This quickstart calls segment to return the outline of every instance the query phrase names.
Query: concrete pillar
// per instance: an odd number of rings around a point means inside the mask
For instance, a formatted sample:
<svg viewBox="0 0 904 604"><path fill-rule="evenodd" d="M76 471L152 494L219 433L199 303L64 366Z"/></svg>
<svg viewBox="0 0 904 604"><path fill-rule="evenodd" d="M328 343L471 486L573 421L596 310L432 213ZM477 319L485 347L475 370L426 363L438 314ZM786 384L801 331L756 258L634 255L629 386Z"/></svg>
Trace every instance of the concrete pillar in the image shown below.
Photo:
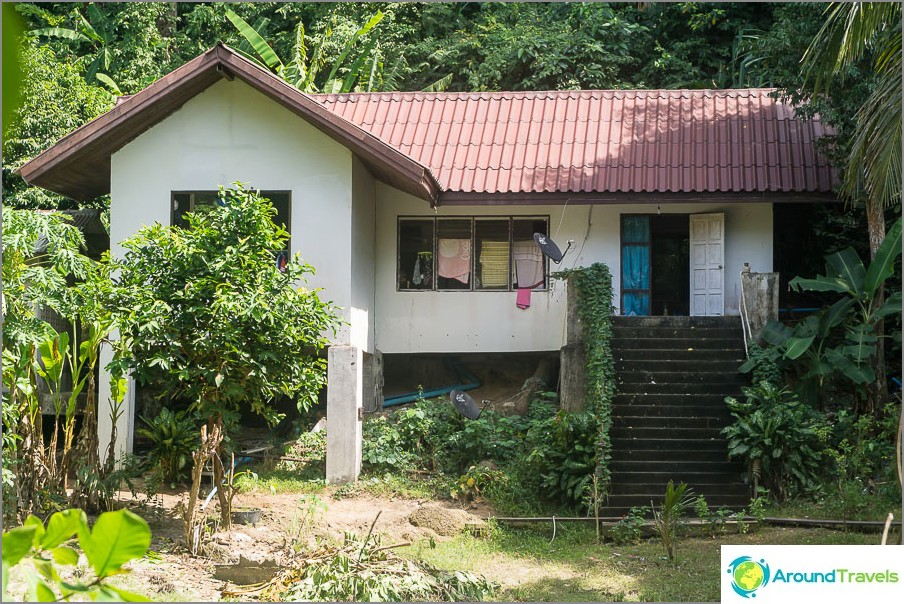
<svg viewBox="0 0 904 604"><path fill-rule="evenodd" d="M109 344L105 343L101 345L98 361L100 368L98 385L97 410L97 421L99 457L103 465L111 438L114 419L114 409L111 401L112 397L109 372L105 368L113 360L113 350ZM116 432L115 456L118 461L124 454L132 453L135 411L135 382L130 377L127 381L127 390L124 398L116 413L118 414L115 420Z"/></svg>
<svg viewBox="0 0 904 604"><path fill-rule="evenodd" d="M363 382L363 354L360 348L353 346L334 346L329 347L328 354L327 429L326 479L329 484L342 484L356 481L360 473L362 456Z"/></svg>
<svg viewBox="0 0 904 604"><path fill-rule="evenodd" d="M778 320L779 292L779 273L764 273L742 272L741 277L743 304L746 309L746 314L750 329L750 333L753 340L758 340L760 332L767 323L772 320Z"/></svg>
<svg viewBox="0 0 904 604"><path fill-rule="evenodd" d="M560 372L560 403L562 408L574 412L584 411L585 406L585 370L586 360L583 335L583 325L578 312L578 290L574 282L574 276L569 276L567 280L566 345L561 349Z"/></svg>
<svg viewBox="0 0 904 604"><path fill-rule="evenodd" d="M364 366L363 373L364 374L363 381L363 404L365 413L369 413L381 411L383 407L383 388L384 382L382 352L376 349L373 354L364 352L363 357Z"/></svg>

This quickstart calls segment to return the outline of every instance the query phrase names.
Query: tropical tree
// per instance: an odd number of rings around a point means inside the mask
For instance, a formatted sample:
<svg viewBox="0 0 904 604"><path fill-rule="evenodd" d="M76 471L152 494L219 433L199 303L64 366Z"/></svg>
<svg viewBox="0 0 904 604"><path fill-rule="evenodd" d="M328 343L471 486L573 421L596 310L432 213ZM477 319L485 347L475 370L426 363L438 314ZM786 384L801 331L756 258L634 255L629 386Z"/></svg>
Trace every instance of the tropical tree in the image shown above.
<svg viewBox="0 0 904 604"><path fill-rule="evenodd" d="M897 2L834 2L825 9L826 20L803 57L805 84L812 85L812 94L833 93L833 87L845 83L845 77L865 59L876 75L874 89L857 112L848 164L840 191L849 200L864 200L867 212L871 255L875 255L885 235L884 209L900 200L902 188L902 87L901 4Z"/></svg>
<svg viewBox="0 0 904 604"><path fill-rule="evenodd" d="M28 42L22 48L23 70L26 75L21 91L21 105L15 113L3 140L3 204L11 207L52 209L72 207L73 202L42 189L28 186L14 171L68 133L112 107L114 99L108 91L85 82L77 65L56 55L51 48Z"/></svg>
<svg viewBox="0 0 904 604"><path fill-rule="evenodd" d="M275 255L286 248L289 234L272 222L276 211L269 202L237 182L235 189L220 189L218 204L187 215L188 228L157 225L146 227L122 243L125 255L113 263L116 274L110 300L120 333L121 358L111 366L130 371L139 382L157 384L167 396L189 400L191 409L209 420L202 433L202 450L197 451L188 514L192 515L200 486L200 472L208 458L212 458L223 526L230 526L230 504L224 481L230 469L221 458L225 419L244 409L261 415L272 424L281 419L271 403L276 395L295 396L300 409L309 409L325 382L325 360L319 356L336 321L332 305L319 299L318 293L302 286L306 275L314 271L296 255L283 270L277 267ZM186 526L194 526L192 516L186 518Z"/></svg>
<svg viewBox="0 0 904 604"><path fill-rule="evenodd" d="M824 273L813 278L796 277L789 283L793 289L836 294L840 296L834 303L791 328L773 320L763 329L762 338L781 351L786 360L806 360L803 376L804 394L818 402L826 379L842 377L854 386L868 388L864 410L873 411L878 407L876 398L882 396L876 385L886 382L885 368L879 353L884 336L883 318L901 311L901 291L886 298L881 295L885 282L893 275L896 262L901 255L902 225L900 219L890 230L869 266L865 266L853 248L849 247L827 256ZM749 360L741 369L748 370L755 364Z"/></svg>

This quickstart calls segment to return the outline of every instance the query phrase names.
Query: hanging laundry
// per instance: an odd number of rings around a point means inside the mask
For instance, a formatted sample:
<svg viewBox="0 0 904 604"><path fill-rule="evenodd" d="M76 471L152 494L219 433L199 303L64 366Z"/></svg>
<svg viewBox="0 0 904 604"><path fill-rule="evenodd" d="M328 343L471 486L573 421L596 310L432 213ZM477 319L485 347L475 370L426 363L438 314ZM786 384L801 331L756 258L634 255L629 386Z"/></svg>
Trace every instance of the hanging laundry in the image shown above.
<svg viewBox="0 0 904 604"><path fill-rule="evenodd" d="M531 288L518 288L516 298L516 305L518 308L525 309L529 308L531 303Z"/></svg>
<svg viewBox="0 0 904 604"><path fill-rule="evenodd" d="M471 239L438 239L439 255L437 265L437 272L440 277L455 279L465 284L469 283L471 267Z"/></svg>
<svg viewBox="0 0 904 604"><path fill-rule="evenodd" d="M412 282L416 285L421 285L423 281L422 259L420 255L418 255L413 269L412 276Z"/></svg>
<svg viewBox="0 0 904 604"><path fill-rule="evenodd" d="M542 253L534 241L519 241L514 243L513 252L515 262L516 274L516 280L518 288L533 288L542 285L544 281L543 260Z"/></svg>

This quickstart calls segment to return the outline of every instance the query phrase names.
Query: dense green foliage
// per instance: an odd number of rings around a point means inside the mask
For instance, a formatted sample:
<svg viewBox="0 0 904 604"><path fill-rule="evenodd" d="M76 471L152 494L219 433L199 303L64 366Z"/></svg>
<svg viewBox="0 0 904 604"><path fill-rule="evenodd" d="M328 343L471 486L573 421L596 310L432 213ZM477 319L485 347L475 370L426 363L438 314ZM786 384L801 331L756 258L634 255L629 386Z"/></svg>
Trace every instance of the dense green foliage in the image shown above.
<svg viewBox="0 0 904 604"><path fill-rule="evenodd" d="M374 473L390 472L401 473L414 470L427 471L447 478L451 483L445 494L466 500L476 495L492 500L499 508L515 511L535 511L546 507L575 510L586 509L588 492L596 464L597 425L589 414L556 411L548 395L532 402L527 416L504 416L486 409L477 420L464 419L446 400L422 400L407 408L391 411L387 416L368 419L364 426L363 458L365 472Z"/></svg>
<svg viewBox="0 0 904 604"><path fill-rule="evenodd" d="M487 90L720 87L774 84L773 71L751 69L762 64L750 43L778 23L785 5L740 3L419 3L129 3L17 3L30 35L26 44L39 58L24 94L26 106L38 111L20 111L17 138L33 142L15 153L3 148L6 167L17 166L113 104L109 91L132 94L221 41L255 57L255 48L226 16L229 9L254 30L290 72L293 65L303 65L310 76L311 90L335 89L326 80L343 82L356 71L377 83L357 86L362 89L424 90L442 81L449 90ZM58 207L65 201L23 188L21 181L4 172L5 198L16 189L15 206ZM378 12L383 15L378 26L360 38L343 60L349 42ZM817 7L804 8L806 22L820 22ZM44 116L42 125L28 116ZM755 50L772 50L769 43Z"/></svg>
<svg viewBox="0 0 904 604"><path fill-rule="evenodd" d="M860 406L871 410L876 396L868 387L883 379L885 368L877 365L877 350L880 338L888 338L880 330L884 317L901 313L901 292L897 291L886 298L880 294L886 282L893 276L901 251L901 224L900 219L890 230L871 263L866 267L854 249L849 247L827 256L824 273L814 278L797 277L790 282L791 288L828 293L837 298L819 312L790 327L774 321L767 324L761 335L771 349L754 348L752 357L742 366L742 371L758 368L766 355L780 355L775 361L796 372L798 392L808 401L823 406L830 386L842 385L842 390L868 402ZM779 382L772 376L773 383Z"/></svg>
<svg viewBox="0 0 904 604"><path fill-rule="evenodd" d="M122 565L145 555L151 543L151 531L146 521L128 510L104 513L99 516L93 527L89 528L85 512L75 509L69 509L52 515L45 524L36 516L28 516L23 525L4 532L2 536L2 581L4 598L19 596L25 601L95 600L110 601L148 601L147 597L124 590L109 583L109 577L126 572ZM28 588L24 594L9 594L9 571L18 565L28 569L24 574ZM66 544L75 539L87 559L87 568L80 564L78 551ZM74 566L75 578L62 578L57 569Z"/></svg>
<svg viewBox="0 0 904 604"><path fill-rule="evenodd" d="M4 515L50 509L66 502L68 486L74 486L71 498L78 499L84 492L81 479L69 485L69 472L77 449L83 457L78 465L84 476L100 474L100 462L96 446L91 444L96 423L88 423L75 442L76 415L90 411L91 421L96 421L95 371L101 342L108 334L112 324L102 305L100 294L109 282L105 262L96 262L82 255L84 239L80 231L57 212L42 214L24 210L6 209L3 214L3 381L4 391L3 489ZM47 389L53 413L53 428L45 447L40 383ZM64 319L71 327L59 333L48 323L55 316ZM64 374L69 382L67 392L62 391Z"/></svg>
<svg viewBox="0 0 904 604"><path fill-rule="evenodd" d="M108 92L86 83L72 59L60 57L50 48L29 43L23 47L23 69L26 74L21 91L22 101L9 130L3 137L3 205L21 208L64 208L75 207L73 202L39 188L27 186L21 178L12 172L30 159L76 128L112 107L114 99Z"/></svg>
<svg viewBox="0 0 904 604"><path fill-rule="evenodd" d="M585 397L586 413L592 417L597 429L595 474L601 494L607 493L610 477L608 463L611 451L609 432L611 425L612 403L616 388L615 377L615 366L611 345L612 338L613 294L612 278L608 266L600 262L585 268L574 269L560 275L573 277L578 296L577 311L582 323L585 352Z"/></svg>
<svg viewBox="0 0 904 604"><path fill-rule="evenodd" d="M123 243L125 255L114 263L117 270L111 301L119 324L122 349L121 366L134 372L135 378L160 385L169 396L184 398L206 418L237 410L242 403L272 422L278 419L270 403L277 395L296 396L299 409L309 408L325 382L325 360L316 355L328 342L324 334L336 324L331 304L319 300L317 293L301 286L306 275L314 270L296 255L282 272L274 262L275 253L285 248L289 233L272 223L275 211L270 203L239 184L236 189L221 189L220 202L211 208L187 215L188 228L151 225Z"/></svg>
<svg viewBox="0 0 904 604"><path fill-rule="evenodd" d="M779 388L768 382L761 382L744 390L745 402L729 397L725 401L736 422L722 430L727 439L729 458L743 460L748 466L753 484L765 487L780 502L792 496L811 493L817 488L822 459L822 448L817 431L824 423L822 416L800 401L798 397L785 388Z"/></svg>

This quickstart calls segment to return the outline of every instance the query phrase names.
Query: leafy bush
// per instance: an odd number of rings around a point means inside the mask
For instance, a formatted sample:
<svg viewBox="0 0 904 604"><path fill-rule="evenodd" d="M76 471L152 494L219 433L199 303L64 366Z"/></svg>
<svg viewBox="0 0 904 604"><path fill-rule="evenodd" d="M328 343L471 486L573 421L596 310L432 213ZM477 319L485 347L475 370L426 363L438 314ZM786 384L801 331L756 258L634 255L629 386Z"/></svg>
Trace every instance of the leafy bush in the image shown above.
<svg viewBox="0 0 904 604"><path fill-rule="evenodd" d="M727 521L734 515L729 509L722 507L715 509L711 508L703 495L699 495L694 502L694 507L697 517L704 522L707 531L710 537L714 538L719 535L725 534Z"/></svg>
<svg viewBox="0 0 904 604"><path fill-rule="evenodd" d="M830 429L826 429L827 445L823 452L833 462L827 482L832 485L831 502L843 518L852 518L856 513L867 509L876 502L877 496L890 502L900 501L901 492L895 471L895 448L900 410L899 403L889 403L875 416L866 414L858 416L846 410L840 410L833 418Z"/></svg>
<svg viewBox="0 0 904 604"><path fill-rule="evenodd" d="M471 466L458 480L451 492L452 498L460 501L464 504L477 500L494 485L498 485L507 481L506 475L502 472L494 468L485 466Z"/></svg>
<svg viewBox="0 0 904 604"><path fill-rule="evenodd" d="M531 477L536 477L538 493L547 499L573 509L580 509L585 505L587 492L591 485L596 465L596 447L599 430L596 420L590 413L574 413L560 411L547 420L535 420L526 434L526 445L528 453L523 464L521 476L529 481Z"/></svg>
<svg viewBox="0 0 904 604"><path fill-rule="evenodd" d="M753 341L748 348L747 359L738 370L743 373L751 373L753 385L764 381L774 384L784 384L783 369L783 352L774 346L761 346Z"/></svg>
<svg viewBox="0 0 904 604"><path fill-rule="evenodd" d="M825 419L811 408L801 403L798 397L786 388L779 388L768 382L761 382L754 386L743 389L747 402L741 402L731 396L724 399L736 422L721 431L727 437L729 458L742 460L748 465L755 488L758 481L781 501L792 495L810 492L818 488L822 457L817 429Z"/></svg>
<svg viewBox="0 0 904 604"><path fill-rule="evenodd" d="M646 521L647 507L643 506L640 507L632 507L627 515L624 516L609 529L608 534L614 543L618 545L632 545L640 542L642 535L642 528Z"/></svg>
<svg viewBox="0 0 904 604"><path fill-rule="evenodd" d="M365 422L363 428L362 461L365 468L372 471L406 471L412 469L415 463L415 453L402 448L402 437L397 425L391 422L385 417L375 417Z"/></svg>
<svg viewBox="0 0 904 604"><path fill-rule="evenodd" d="M148 454L148 461L153 471L158 473L161 480L173 486L186 476L186 472L192 460L192 453L199 444L197 416L184 410L174 412L164 407L159 414L151 419L141 418L145 426L138 429L138 433L151 441L152 447Z"/></svg>

